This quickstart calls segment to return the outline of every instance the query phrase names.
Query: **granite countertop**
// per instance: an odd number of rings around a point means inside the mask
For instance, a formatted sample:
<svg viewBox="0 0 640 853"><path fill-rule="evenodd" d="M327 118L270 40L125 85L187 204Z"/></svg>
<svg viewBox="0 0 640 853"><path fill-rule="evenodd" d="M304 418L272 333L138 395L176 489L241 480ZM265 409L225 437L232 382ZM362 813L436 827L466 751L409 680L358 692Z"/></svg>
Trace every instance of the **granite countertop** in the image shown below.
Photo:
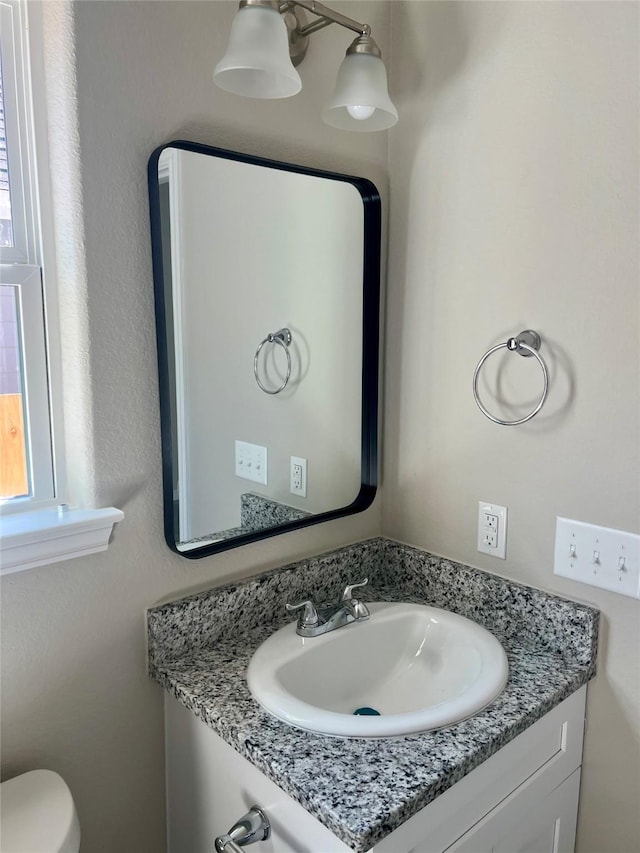
<svg viewBox="0 0 640 853"><path fill-rule="evenodd" d="M599 615L596 610L387 539L374 539L148 610L149 666L151 676L354 851L367 851L594 676ZM337 738L300 731L268 715L251 697L245 679L246 666L259 643L290 620L283 603L310 596L317 601L337 600L345 584L369 577L366 600L411 601L447 608L486 626L503 643L509 662L509 680L501 696L474 717L436 731L395 738L370 740Z"/></svg>

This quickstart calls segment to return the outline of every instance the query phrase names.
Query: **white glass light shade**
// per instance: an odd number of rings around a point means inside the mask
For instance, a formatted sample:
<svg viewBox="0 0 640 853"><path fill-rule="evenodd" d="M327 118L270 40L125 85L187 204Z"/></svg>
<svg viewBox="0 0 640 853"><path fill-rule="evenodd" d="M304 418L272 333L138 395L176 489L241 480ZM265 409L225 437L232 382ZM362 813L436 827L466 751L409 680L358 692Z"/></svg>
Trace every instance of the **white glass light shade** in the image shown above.
<svg viewBox="0 0 640 853"><path fill-rule="evenodd" d="M335 93L323 110L322 118L325 123L337 128L354 131L375 131L389 128L397 122L398 118L397 110L389 98L386 69L381 58L368 54L354 54L346 55L338 71Z"/></svg>
<svg viewBox="0 0 640 853"><path fill-rule="evenodd" d="M232 24L227 51L225 55L216 66L213 73L214 82L221 88L235 94L256 98L283 98L297 94L302 86L300 76L291 63L286 25L278 10L259 6L245 6L238 11Z"/></svg>

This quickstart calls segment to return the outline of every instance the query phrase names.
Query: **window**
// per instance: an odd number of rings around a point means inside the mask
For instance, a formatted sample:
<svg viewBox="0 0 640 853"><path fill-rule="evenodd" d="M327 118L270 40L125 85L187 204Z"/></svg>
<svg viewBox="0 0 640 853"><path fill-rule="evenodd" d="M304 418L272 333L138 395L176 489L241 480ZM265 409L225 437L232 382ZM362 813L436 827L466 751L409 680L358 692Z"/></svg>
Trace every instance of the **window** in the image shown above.
<svg viewBox="0 0 640 853"><path fill-rule="evenodd" d="M42 4L29 4L33 16L27 27L27 4L22 0L0 0L0 574L10 573L105 550L114 524L124 517L119 509L69 509L60 450L62 427L52 220L45 127L46 106L42 68Z"/></svg>
<svg viewBox="0 0 640 853"><path fill-rule="evenodd" d="M56 498L49 381L50 372L43 287L41 240L37 220L38 202L36 192L34 138L31 117L30 78L23 17L24 5L13 0L1 0L0 5L0 258L0 465L0 501L4 511L30 509L52 503Z"/></svg>

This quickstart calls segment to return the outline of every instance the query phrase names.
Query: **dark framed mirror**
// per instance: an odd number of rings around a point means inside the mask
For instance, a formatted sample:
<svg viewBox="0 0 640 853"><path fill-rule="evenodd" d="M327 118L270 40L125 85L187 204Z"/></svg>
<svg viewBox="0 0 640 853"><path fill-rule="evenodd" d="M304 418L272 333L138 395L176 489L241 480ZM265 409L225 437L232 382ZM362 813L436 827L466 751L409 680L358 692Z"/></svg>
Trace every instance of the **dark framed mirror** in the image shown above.
<svg viewBox="0 0 640 853"><path fill-rule="evenodd" d="M381 213L379 193L369 180L254 157L185 141L174 141L155 150L149 160L148 171L160 389L165 537L170 548L188 558L198 558L289 531L362 511L373 502L377 483L377 444Z"/></svg>

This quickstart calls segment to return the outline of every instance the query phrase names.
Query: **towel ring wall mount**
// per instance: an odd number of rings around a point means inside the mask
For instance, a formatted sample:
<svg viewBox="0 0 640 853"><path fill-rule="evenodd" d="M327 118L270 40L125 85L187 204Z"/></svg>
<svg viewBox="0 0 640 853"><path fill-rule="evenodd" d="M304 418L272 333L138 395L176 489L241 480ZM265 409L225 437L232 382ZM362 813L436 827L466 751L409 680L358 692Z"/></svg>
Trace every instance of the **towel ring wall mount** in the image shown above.
<svg viewBox="0 0 640 853"><path fill-rule="evenodd" d="M265 393L272 395L280 393L287 385L291 376L292 362L289 347L292 341L292 336L290 330L285 327L276 332L268 334L259 344L254 357L254 375L256 382L261 390ZM287 368L286 375L281 385L275 389L268 389L262 382L259 376L259 356L262 349L268 343L278 345L282 347L286 355L287 363Z"/></svg>
<svg viewBox="0 0 640 853"><path fill-rule="evenodd" d="M511 337L504 343L499 344L491 348L482 356L475 369L473 379L473 392L475 401L479 409L488 419L500 425L510 426L522 424L530 420L540 411L546 400L549 387L549 375L547 365L538 352L541 344L541 339L538 333L532 330L524 330L515 337ZM498 418L489 412L481 402L478 392L478 379L480 371L486 360L494 353L502 349L506 349L527 358L534 357L540 366L543 379L543 388L542 393L534 409L524 417L509 421Z"/></svg>

